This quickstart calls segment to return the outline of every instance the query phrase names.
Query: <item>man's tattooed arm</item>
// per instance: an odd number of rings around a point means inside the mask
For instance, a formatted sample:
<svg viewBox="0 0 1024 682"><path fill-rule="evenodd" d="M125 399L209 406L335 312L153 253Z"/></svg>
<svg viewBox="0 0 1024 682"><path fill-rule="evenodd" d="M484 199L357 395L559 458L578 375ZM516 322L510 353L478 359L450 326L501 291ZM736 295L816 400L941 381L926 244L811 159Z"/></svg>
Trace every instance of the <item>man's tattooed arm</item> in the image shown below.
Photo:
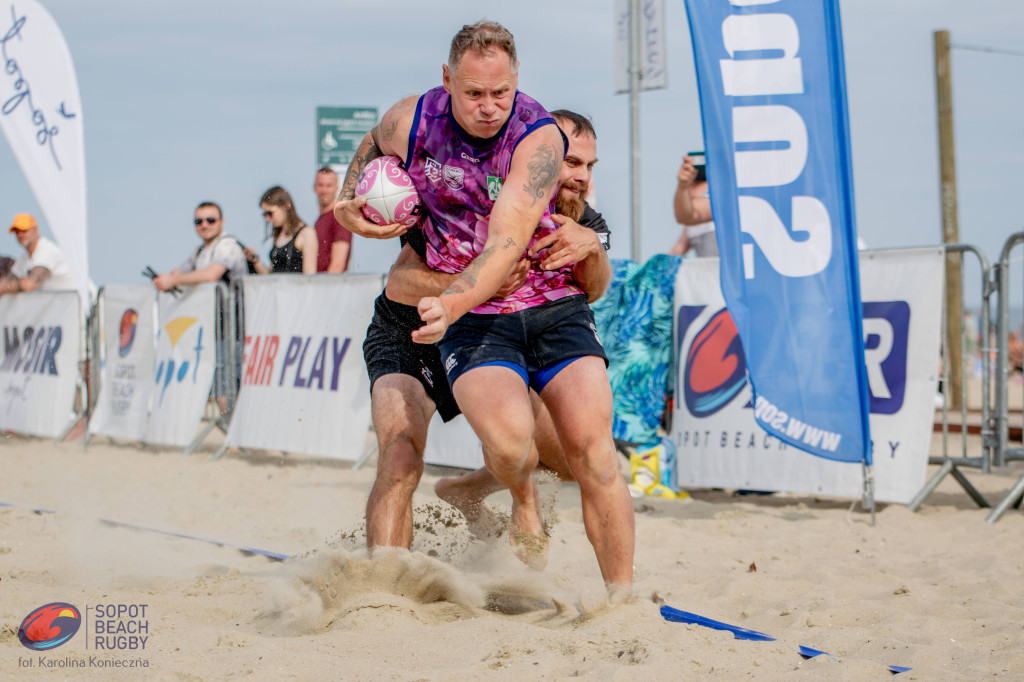
<svg viewBox="0 0 1024 682"><path fill-rule="evenodd" d="M490 259L494 252L494 247L486 247L466 268L461 275L449 287L442 295L447 294L460 294L467 293L477 286L479 273L488 260Z"/></svg>
<svg viewBox="0 0 1024 682"><path fill-rule="evenodd" d="M349 166L339 196L339 200L352 200L355 196L355 190L359 176L370 161L383 155L377 143L377 130L380 126L376 126L372 131L365 136Z"/></svg>
<svg viewBox="0 0 1024 682"><path fill-rule="evenodd" d="M535 205L537 199L546 201L550 200L561 169L561 159L552 145L545 144L538 146L527 165L529 173L524 189Z"/></svg>

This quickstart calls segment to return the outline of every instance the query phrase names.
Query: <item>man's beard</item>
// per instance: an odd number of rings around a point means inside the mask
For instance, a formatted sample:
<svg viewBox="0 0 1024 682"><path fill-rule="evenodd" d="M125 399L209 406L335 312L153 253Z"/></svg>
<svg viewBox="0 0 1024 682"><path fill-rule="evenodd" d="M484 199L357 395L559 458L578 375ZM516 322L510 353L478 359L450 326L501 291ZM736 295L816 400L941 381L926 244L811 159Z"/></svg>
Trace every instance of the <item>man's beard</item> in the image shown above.
<svg viewBox="0 0 1024 682"><path fill-rule="evenodd" d="M584 213L585 203L584 195L586 191L586 187L582 187L580 192L574 192L564 193L560 187L555 203L556 212L566 216L574 221L578 222Z"/></svg>

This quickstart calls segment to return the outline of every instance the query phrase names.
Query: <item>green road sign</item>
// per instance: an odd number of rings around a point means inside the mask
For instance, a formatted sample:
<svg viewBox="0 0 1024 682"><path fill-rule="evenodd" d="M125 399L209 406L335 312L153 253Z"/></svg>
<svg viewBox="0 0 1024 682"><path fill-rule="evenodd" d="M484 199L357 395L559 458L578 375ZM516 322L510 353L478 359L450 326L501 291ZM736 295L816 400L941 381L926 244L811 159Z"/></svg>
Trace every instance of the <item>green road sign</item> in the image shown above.
<svg viewBox="0 0 1024 682"><path fill-rule="evenodd" d="M327 107L319 106L317 110L317 167L329 166L340 172L348 166L366 133L377 123L378 112L376 107Z"/></svg>

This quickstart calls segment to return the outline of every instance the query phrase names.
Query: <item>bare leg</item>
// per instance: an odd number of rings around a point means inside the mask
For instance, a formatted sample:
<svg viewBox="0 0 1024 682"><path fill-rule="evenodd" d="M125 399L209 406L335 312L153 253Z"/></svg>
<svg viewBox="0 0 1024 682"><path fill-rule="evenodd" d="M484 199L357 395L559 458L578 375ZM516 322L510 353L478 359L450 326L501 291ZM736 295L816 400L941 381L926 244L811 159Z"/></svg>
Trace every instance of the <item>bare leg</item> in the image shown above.
<svg viewBox="0 0 1024 682"><path fill-rule="evenodd" d="M457 477L440 478L435 485L435 493L442 499L460 511L466 519L469 530L474 535L481 538L496 534L500 530L497 518L484 502L487 497L506 487L484 467ZM531 405L535 419L533 445L540 465L552 471L563 481L574 481L548 410L534 390L530 392Z"/></svg>
<svg viewBox="0 0 1024 682"><path fill-rule="evenodd" d="M483 500L494 493L504 489L504 485L498 481L485 467L459 476L442 478L434 485L437 496L460 510L467 519L472 530L479 517L487 514L487 509L483 504ZM535 421L533 439L539 464L554 472L562 481L574 481L548 410L535 392L530 391L530 399Z"/></svg>
<svg viewBox="0 0 1024 682"><path fill-rule="evenodd" d="M450 504L461 512L466 519L469 530L474 535L482 538L500 531L497 519L483 501L486 497L505 488L485 467L457 477L447 477L439 479L435 485L435 492L439 498Z"/></svg>
<svg viewBox="0 0 1024 682"><path fill-rule="evenodd" d="M378 455L377 476L367 502L366 517L367 549L372 554L377 547L411 547L413 531L412 499L423 472L423 454L430 417L435 406L417 379L401 374L391 374L379 378L374 384L371 397L373 422L378 440Z"/></svg>
<svg viewBox="0 0 1024 682"><path fill-rule="evenodd" d="M542 538L543 530L537 489L531 474L537 463L536 450L532 447L533 417L527 388L518 374L508 368L497 366L487 366L471 369L456 380L453 386L453 392L468 421L482 442L485 461L488 470L498 481L509 489L513 500L512 515L513 540L517 546L517 554L529 565L537 567L543 563L536 555L542 548L534 545L528 538Z"/></svg>
<svg viewBox="0 0 1024 682"><path fill-rule="evenodd" d="M631 499L625 483L619 473L618 463L611 432L612 396L603 360L590 356L575 361L556 375L540 394L549 409L564 449L567 462L580 485L584 523L588 537L595 550L601 572L613 600L628 597L632 589L635 524Z"/></svg>
<svg viewBox="0 0 1024 682"><path fill-rule="evenodd" d="M551 470L563 481L574 481L575 479L568 464L550 413L536 392L531 391L530 396L535 420L534 435L534 440L538 453L538 457L540 464Z"/></svg>

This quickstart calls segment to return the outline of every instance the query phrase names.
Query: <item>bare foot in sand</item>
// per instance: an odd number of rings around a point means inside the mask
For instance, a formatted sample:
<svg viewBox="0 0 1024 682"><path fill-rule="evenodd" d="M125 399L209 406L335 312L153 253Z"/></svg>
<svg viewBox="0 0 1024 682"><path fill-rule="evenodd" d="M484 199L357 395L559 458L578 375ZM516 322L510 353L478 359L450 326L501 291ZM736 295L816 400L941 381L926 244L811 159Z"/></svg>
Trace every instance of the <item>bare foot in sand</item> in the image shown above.
<svg viewBox="0 0 1024 682"><path fill-rule="evenodd" d="M633 588L632 584L626 584L606 583L606 587L608 592L608 597L607 602L609 606L615 606L633 601Z"/></svg>
<svg viewBox="0 0 1024 682"><path fill-rule="evenodd" d="M475 472L457 477L447 477L439 479L435 485L435 492L437 496L460 511L466 519L469 532L479 539L502 536L505 527L500 518L484 503L484 499L494 491L503 487L486 470L482 470L487 476Z"/></svg>
<svg viewBox="0 0 1024 682"><path fill-rule="evenodd" d="M547 558L548 538L544 530L540 512L539 493L536 481L531 479L531 483L533 492L532 499L525 504L518 504L514 499L510 524L511 536L510 540L514 554L529 567L539 571L546 566Z"/></svg>
<svg viewBox="0 0 1024 682"><path fill-rule="evenodd" d="M510 526L511 536L511 544L514 555L530 568L540 571L545 568L547 561L548 538L543 533L536 534L521 530Z"/></svg>

